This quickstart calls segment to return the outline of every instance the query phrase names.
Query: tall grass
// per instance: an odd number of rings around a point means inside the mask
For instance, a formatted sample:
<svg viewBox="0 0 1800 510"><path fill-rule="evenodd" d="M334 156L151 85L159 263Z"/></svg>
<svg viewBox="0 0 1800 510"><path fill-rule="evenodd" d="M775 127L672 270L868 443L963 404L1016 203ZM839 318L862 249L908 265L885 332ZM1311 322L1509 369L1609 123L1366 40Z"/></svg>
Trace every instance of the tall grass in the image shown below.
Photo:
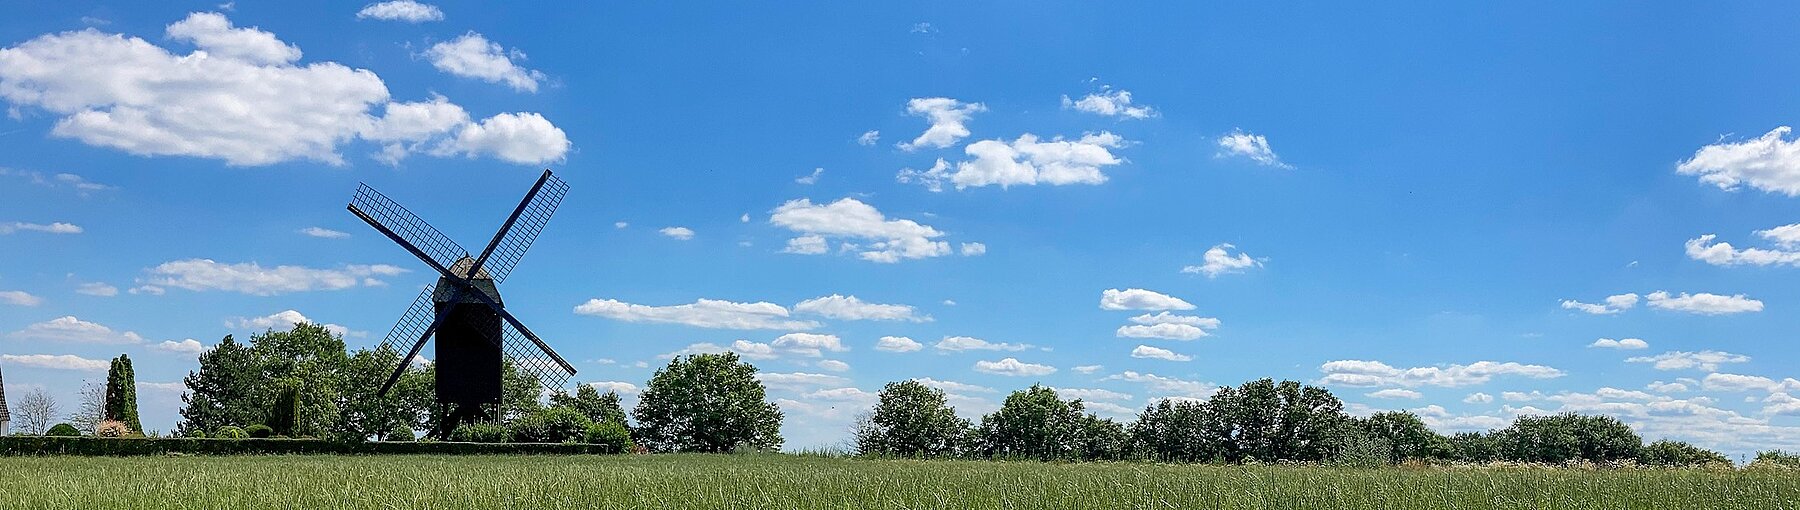
<svg viewBox="0 0 1800 510"><path fill-rule="evenodd" d="M308 508L347 509L472 508L1210 508L1245 509L1605 508L1800 509L1800 472L1781 470L1601 470L1514 468L1357 469L1324 467L1167 465L1142 463L1065 464L1032 462L869 460L817 455L743 455L551 456L284 456L107 458L39 457L0 458L0 509Z"/></svg>

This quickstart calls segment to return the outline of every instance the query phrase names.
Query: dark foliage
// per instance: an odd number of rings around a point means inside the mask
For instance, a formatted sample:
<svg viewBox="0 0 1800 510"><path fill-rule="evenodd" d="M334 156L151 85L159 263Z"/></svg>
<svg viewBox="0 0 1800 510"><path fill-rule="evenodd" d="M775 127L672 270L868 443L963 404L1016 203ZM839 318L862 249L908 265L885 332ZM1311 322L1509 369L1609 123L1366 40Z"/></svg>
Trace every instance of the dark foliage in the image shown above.
<svg viewBox="0 0 1800 510"><path fill-rule="evenodd" d="M80 431L73 426L67 423L59 423L48 430L44 436L59 437L77 437L81 436Z"/></svg>
<svg viewBox="0 0 1800 510"><path fill-rule="evenodd" d="M755 377L757 368L741 361L734 352L720 354L698 354L676 358L653 375L633 412L638 427L636 435L641 444L655 451L729 452L742 448L761 450L777 450L783 442L779 432L782 414L775 404L766 402L766 389Z"/></svg>

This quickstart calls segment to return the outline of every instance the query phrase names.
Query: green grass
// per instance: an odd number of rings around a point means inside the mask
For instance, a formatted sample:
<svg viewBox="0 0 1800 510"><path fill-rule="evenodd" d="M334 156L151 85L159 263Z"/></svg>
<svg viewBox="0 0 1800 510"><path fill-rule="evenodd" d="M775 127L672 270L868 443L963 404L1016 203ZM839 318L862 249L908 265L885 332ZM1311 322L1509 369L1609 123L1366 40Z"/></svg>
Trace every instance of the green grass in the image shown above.
<svg viewBox="0 0 1800 510"><path fill-rule="evenodd" d="M1350 469L1269 466L1225 467L1186 465L874 460L776 455L527 456L318 456L164 457L0 457L0 509L215 508L446 508L1220 508L1243 509L1337 508L1360 509L1459 508L1623 508L1800 509L1800 472L1764 470L1580 470L1517 468Z"/></svg>

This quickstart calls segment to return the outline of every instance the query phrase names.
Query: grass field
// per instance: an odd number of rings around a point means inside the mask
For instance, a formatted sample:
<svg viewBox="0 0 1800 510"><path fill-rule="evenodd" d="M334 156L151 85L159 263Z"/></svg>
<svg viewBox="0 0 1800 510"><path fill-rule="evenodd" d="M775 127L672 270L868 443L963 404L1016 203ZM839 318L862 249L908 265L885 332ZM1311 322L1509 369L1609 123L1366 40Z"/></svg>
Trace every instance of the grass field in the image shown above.
<svg viewBox="0 0 1800 510"><path fill-rule="evenodd" d="M410 508L1198 508L1263 509L1322 508L1379 509L1441 508L1600 509L1625 508L1800 509L1800 472L1770 471L1491 469L1349 469L1268 466L1228 467L1138 464L1064 464L945 461L864 460L780 455L656 455L648 456L284 456L95 458L87 457L0 457L0 509L313 508L395 509Z"/></svg>

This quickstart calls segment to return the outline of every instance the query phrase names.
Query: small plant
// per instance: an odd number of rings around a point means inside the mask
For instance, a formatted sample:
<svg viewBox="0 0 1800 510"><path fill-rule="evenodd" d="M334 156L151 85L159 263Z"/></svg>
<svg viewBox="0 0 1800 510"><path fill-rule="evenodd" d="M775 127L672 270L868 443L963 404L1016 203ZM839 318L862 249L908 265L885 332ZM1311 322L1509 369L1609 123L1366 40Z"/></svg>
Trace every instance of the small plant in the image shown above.
<svg viewBox="0 0 1800 510"><path fill-rule="evenodd" d="M219 428L213 435L213 437L223 439L244 439L250 437L244 429L236 426L227 425Z"/></svg>
<svg viewBox="0 0 1800 510"><path fill-rule="evenodd" d="M184 437L191 438L206 438L208 437L205 431L198 429L187 431Z"/></svg>
<svg viewBox="0 0 1800 510"><path fill-rule="evenodd" d="M260 424L256 424L245 428L244 431L250 438L269 438L274 435L274 429L268 425Z"/></svg>
<svg viewBox="0 0 1800 510"><path fill-rule="evenodd" d="M450 434L449 440L453 442L486 443L502 443L507 442L510 432L507 427L492 422L478 422L474 423L466 423L459 426Z"/></svg>
<svg viewBox="0 0 1800 510"><path fill-rule="evenodd" d="M403 424L395 427L387 433L383 440L391 442L410 442L415 441L415 433L412 428Z"/></svg>
<svg viewBox="0 0 1800 510"><path fill-rule="evenodd" d="M103 420L96 428L95 435L99 437L115 438L128 437L134 433L125 423L115 420Z"/></svg>
<svg viewBox="0 0 1800 510"><path fill-rule="evenodd" d="M55 437L77 437L81 435L80 431L73 426L67 423L59 423L48 430L44 435Z"/></svg>
<svg viewBox="0 0 1800 510"><path fill-rule="evenodd" d="M586 443L605 446L610 453L625 453L633 450L635 445L632 441L630 431L622 424L615 421L607 421L592 426L586 432L584 439Z"/></svg>
<svg viewBox="0 0 1800 510"><path fill-rule="evenodd" d="M591 420L577 411L566 407L554 407L533 413L514 422L511 427L511 441L519 443L561 443L582 440L588 429L594 425Z"/></svg>

